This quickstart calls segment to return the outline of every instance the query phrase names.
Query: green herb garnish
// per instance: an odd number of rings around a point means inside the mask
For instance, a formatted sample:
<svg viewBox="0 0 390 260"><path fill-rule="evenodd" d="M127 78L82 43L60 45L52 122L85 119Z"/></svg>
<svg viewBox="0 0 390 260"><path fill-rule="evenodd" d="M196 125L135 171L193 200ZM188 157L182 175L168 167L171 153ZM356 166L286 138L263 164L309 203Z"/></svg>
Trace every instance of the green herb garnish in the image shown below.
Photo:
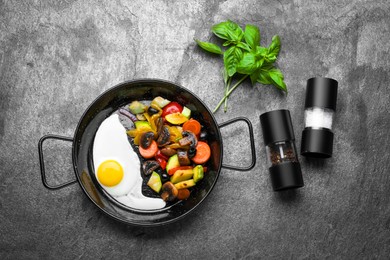
<svg viewBox="0 0 390 260"><path fill-rule="evenodd" d="M195 39L196 43L204 50L216 54L223 55L224 68L222 73L225 87L224 96L215 108L213 112L215 113L224 102L224 112L227 112L227 100L231 93L249 76L253 86L258 82L267 85L273 85L279 89L287 93L287 89L282 72L273 66L278 56L281 44L280 39L278 35L273 36L269 48L260 46L260 32L258 27L249 24L245 26L244 32L241 27L230 20L212 26L212 32L218 37L226 41L221 45L227 49L224 52L221 47L215 44L209 42L205 42ZM233 78L239 74L244 75L231 87Z"/></svg>

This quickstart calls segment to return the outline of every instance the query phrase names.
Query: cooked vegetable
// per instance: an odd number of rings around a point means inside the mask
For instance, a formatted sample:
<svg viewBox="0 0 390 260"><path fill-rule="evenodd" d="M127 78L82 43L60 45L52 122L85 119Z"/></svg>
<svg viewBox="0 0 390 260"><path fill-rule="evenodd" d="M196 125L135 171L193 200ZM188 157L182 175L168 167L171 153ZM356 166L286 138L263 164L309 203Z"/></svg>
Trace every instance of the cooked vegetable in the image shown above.
<svg viewBox="0 0 390 260"><path fill-rule="evenodd" d="M134 140L133 140L135 145L139 145L140 140L141 136L143 133L151 131L154 132L151 127L149 123L146 121L138 121L134 122L136 129L132 129L128 131L127 132L128 135L134 138Z"/></svg>
<svg viewBox="0 0 390 260"><path fill-rule="evenodd" d="M160 150L162 154L164 154L166 156L170 157L177 153L178 152L174 149L165 147Z"/></svg>
<svg viewBox="0 0 390 260"><path fill-rule="evenodd" d="M163 108L171 102L171 101L168 100L163 98L160 96L156 97L155 97L152 102L152 104L156 104L157 105L161 108Z"/></svg>
<svg viewBox="0 0 390 260"><path fill-rule="evenodd" d="M202 141L198 142L198 138L207 139L207 132L202 130L203 127L198 120L191 118L191 110L187 107L182 107L178 102L172 102L161 97L156 97L148 106L138 101L133 101L130 105L134 111L139 113L133 114L122 108L125 112L119 110L119 113L123 113L133 121L135 128L127 131L127 134L131 137L134 144L138 146L140 155L147 160L142 163L142 170L145 176L151 176L146 184L156 192L161 194L161 198L166 201L183 200L188 199L191 193L191 188L198 182L202 180L206 169L202 164L206 163L211 155L210 148L206 142ZM129 128L133 124L129 121Z"/></svg>
<svg viewBox="0 0 390 260"><path fill-rule="evenodd" d="M174 184L174 185L177 189L181 189L188 188L195 186L196 184L193 179L188 180L184 181Z"/></svg>
<svg viewBox="0 0 390 260"><path fill-rule="evenodd" d="M198 142L197 137L190 131L183 131L182 134L183 138L179 140L179 144L182 146L188 146L188 145L192 147L196 147L196 146Z"/></svg>
<svg viewBox="0 0 390 260"><path fill-rule="evenodd" d="M173 175L177 170L186 170L194 168L191 166L178 166L180 167L176 167L169 169L168 173L169 175Z"/></svg>
<svg viewBox="0 0 390 260"><path fill-rule="evenodd" d="M153 172L147 184L147 185L157 193L159 193L162 187L162 184L161 179L159 174L155 172Z"/></svg>
<svg viewBox="0 0 390 260"><path fill-rule="evenodd" d="M169 127L170 137L170 141L172 142L176 142L182 138L182 128L178 126L169 126L168 129Z"/></svg>
<svg viewBox="0 0 390 260"><path fill-rule="evenodd" d="M134 123L137 130L145 130L150 131L148 130L152 131L152 129L150 125L147 121L138 121L134 122Z"/></svg>
<svg viewBox="0 0 390 260"><path fill-rule="evenodd" d="M132 121L134 122L139 120L138 119L135 115L131 113L128 110L121 108L119 109L119 113L127 117Z"/></svg>
<svg viewBox="0 0 390 260"><path fill-rule="evenodd" d="M163 119L160 117L158 117L155 121L156 130L157 134L157 138L160 135L163 127Z"/></svg>
<svg viewBox="0 0 390 260"><path fill-rule="evenodd" d="M193 176L194 182L197 182L201 180L202 178L203 180L204 174L204 170L202 165L198 165L194 167L193 172Z"/></svg>
<svg viewBox="0 0 390 260"><path fill-rule="evenodd" d="M182 114L178 112L176 113L172 113L165 116L165 119L170 123L176 125L180 125L184 123L188 120L188 118Z"/></svg>
<svg viewBox="0 0 390 260"><path fill-rule="evenodd" d="M164 170L166 169L167 161L169 158L162 154L160 150L158 150L155 156L155 158L159 164L162 169Z"/></svg>
<svg viewBox="0 0 390 260"><path fill-rule="evenodd" d="M191 114L191 110L185 106L184 105L182 112L181 111L182 115L183 115L188 118L190 118Z"/></svg>
<svg viewBox="0 0 390 260"><path fill-rule="evenodd" d="M146 149L145 149L141 146L139 147L139 151L141 155L142 156L147 159L153 158L157 152L158 151L158 147L156 141L153 140L150 146Z"/></svg>
<svg viewBox="0 0 390 260"><path fill-rule="evenodd" d="M190 190L186 188L184 189L182 189L178 190L178 192L177 199L181 200L185 200L189 198L190 194Z"/></svg>
<svg viewBox="0 0 390 260"><path fill-rule="evenodd" d="M129 111L130 109L131 113L136 114L144 113L147 107L147 106L138 101L133 101L129 106Z"/></svg>
<svg viewBox="0 0 390 260"><path fill-rule="evenodd" d="M145 116L143 115L145 114L136 114L137 119L141 121L146 121L147 120Z"/></svg>
<svg viewBox="0 0 390 260"><path fill-rule="evenodd" d="M179 143L171 143L173 144L169 144L164 147L175 149L183 148L181 147Z"/></svg>
<svg viewBox="0 0 390 260"><path fill-rule="evenodd" d="M167 161L164 159L160 157L156 157L156 159L162 169L164 170L166 169Z"/></svg>
<svg viewBox="0 0 390 260"><path fill-rule="evenodd" d="M167 156L162 153L161 150L158 150L155 156L155 157L159 157L167 161L168 160L170 156Z"/></svg>
<svg viewBox="0 0 390 260"><path fill-rule="evenodd" d="M158 146L163 146L169 143L170 141L170 135L168 127L164 125L162 128L161 132L158 137L157 142Z"/></svg>
<svg viewBox="0 0 390 260"><path fill-rule="evenodd" d="M187 150L182 149L178 149L177 151L178 161L179 159L179 164L182 166L186 166L191 164L191 160L189 159Z"/></svg>
<svg viewBox="0 0 390 260"><path fill-rule="evenodd" d="M169 182L165 182L162 186L162 191L161 198L165 201L174 201L177 197L178 193L178 189L175 186L175 185L168 181Z"/></svg>
<svg viewBox="0 0 390 260"><path fill-rule="evenodd" d="M170 179L173 184L190 179L193 177L194 173L193 169L187 169L185 170L177 170Z"/></svg>
<svg viewBox="0 0 390 260"><path fill-rule="evenodd" d="M157 129L156 122L157 118L161 116L162 111L158 112L158 113L151 116L147 113L142 114L145 116L145 117L147 121L150 125L153 131L155 131L157 133L158 130Z"/></svg>
<svg viewBox="0 0 390 260"><path fill-rule="evenodd" d="M145 132L141 134L140 141L140 146L145 149L147 149L151 144L154 139L155 136L153 132L149 131L150 132Z"/></svg>
<svg viewBox="0 0 390 260"><path fill-rule="evenodd" d="M189 120L183 124L183 131L189 131L193 133L198 137L201 131L201 125L198 121L194 119L191 119Z"/></svg>
<svg viewBox="0 0 390 260"><path fill-rule="evenodd" d="M211 155L211 151L209 146L206 142L200 141L199 141L196 147L196 155L191 160L197 164L201 164L206 163L209 159Z"/></svg>
<svg viewBox="0 0 390 260"><path fill-rule="evenodd" d="M142 164L142 168L145 175L149 175L154 171L160 167L159 163L157 161L153 160L148 160L146 161Z"/></svg>
<svg viewBox="0 0 390 260"><path fill-rule="evenodd" d="M179 161L177 154L176 154L172 156L168 159L168 161L166 167L167 172L169 173L169 170L180 166Z"/></svg>
<svg viewBox="0 0 390 260"><path fill-rule="evenodd" d="M183 108L179 103L175 102L170 102L169 104L164 107L162 111L162 115L160 115L164 118L168 115L174 113L181 113L183 109Z"/></svg>

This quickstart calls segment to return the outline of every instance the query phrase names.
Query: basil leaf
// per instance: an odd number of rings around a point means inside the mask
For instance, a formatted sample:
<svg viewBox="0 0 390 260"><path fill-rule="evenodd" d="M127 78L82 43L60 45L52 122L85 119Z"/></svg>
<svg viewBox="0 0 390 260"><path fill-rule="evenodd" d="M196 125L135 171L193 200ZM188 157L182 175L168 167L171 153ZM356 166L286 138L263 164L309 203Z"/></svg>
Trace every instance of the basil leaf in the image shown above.
<svg viewBox="0 0 390 260"><path fill-rule="evenodd" d="M231 41L227 41L223 43L224 48L225 47L228 46L234 42Z"/></svg>
<svg viewBox="0 0 390 260"><path fill-rule="evenodd" d="M270 85L273 84L272 78L271 78L269 74L269 70L260 70L258 76L257 81L262 84L266 85Z"/></svg>
<svg viewBox="0 0 390 260"><path fill-rule="evenodd" d="M240 42L243 37L244 33L241 28L240 26L239 26L235 23L229 20L228 21L222 22L213 26L212 28L212 32L217 36L220 38L230 41L238 42L239 40Z"/></svg>
<svg viewBox="0 0 390 260"><path fill-rule="evenodd" d="M256 56L257 58L261 58L266 57L267 53L268 53L268 49L264 47L258 46L256 46Z"/></svg>
<svg viewBox="0 0 390 260"><path fill-rule="evenodd" d="M260 43L260 33L258 27L248 24L245 28L244 37L247 44L254 50L256 49L256 48Z"/></svg>
<svg viewBox="0 0 390 260"><path fill-rule="evenodd" d="M269 71L269 75L271 78L273 82L273 85L282 90L286 92L287 92L287 88L285 83L284 81L284 77L282 73L279 69L274 68L270 70Z"/></svg>
<svg viewBox="0 0 390 260"><path fill-rule="evenodd" d="M281 46L280 39L278 35L276 35L272 37L272 41L268 49L268 54L266 55L270 57L274 56L276 61L276 59L279 53Z"/></svg>
<svg viewBox="0 0 390 260"><path fill-rule="evenodd" d="M267 62L272 63L274 63L276 61L277 57L273 55L268 55L270 54L266 55L266 58Z"/></svg>
<svg viewBox="0 0 390 260"><path fill-rule="evenodd" d="M233 46L231 47L225 51L224 56L224 65L228 74L229 77L231 77L235 74L236 70L237 63L241 60L243 54L241 49L235 46Z"/></svg>
<svg viewBox="0 0 390 260"><path fill-rule="evenodd" d="M238 42L236 46L240 48L249 52L251 51L251 49L248 44L247 44L243 42Z"/></svg>
<svg viewBox="0 0 390 260"><path fill-rule="evenodd" d="M242 74L251 74L258 68L257 63L257 61L254 53L250 52L245 52L242 58L237 65L237 72L241 73Z"/></svg>
<svg viewBox="0 0 390 260"><path fill-rule="evenodd" d="M207 42L203 42L195 39L196 43L203 49L209 52L216 54L222 54L222 50L221 49L218 45L211 43Z"/></svg>
<svg viewBox="0 0 390 260"><path fill-rule="evenodd" d="M250 77L252 85L255 85L256 81L257 82L260 75L261 69L259 69L255 70L251 75L250 73Z"/></svg>
<svg viewBox="0 0 390 260"><path fill-rule="evenodd" d="M225 67L223 67L222 72L222 74L225 86L227 85L229 78L228 74Z"/></svg>
<svg viewBox="0 0 390 260"><path fill-rule="evenodd" d="M261 70L265 71L269 71L273 69L274 69L273 63L268 63L265 59L261 67Z"/></svg>

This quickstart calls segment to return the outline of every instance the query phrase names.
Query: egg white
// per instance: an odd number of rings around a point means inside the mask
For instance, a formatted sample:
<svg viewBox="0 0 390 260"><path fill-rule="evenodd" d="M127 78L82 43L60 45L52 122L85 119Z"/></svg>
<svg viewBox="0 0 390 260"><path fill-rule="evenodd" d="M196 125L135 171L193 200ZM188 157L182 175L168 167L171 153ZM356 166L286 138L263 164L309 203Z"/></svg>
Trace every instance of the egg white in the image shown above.
<svg viewBox="0 0 390 260"><path fill-rule="evenodd" d="M165 207L166 203L162 199L156 198L151 198L147 197L142 194L142 178L140 172L140 160L129 143L125 128L120 122L118 114L113 114L102 122L95 136L93 148L93 161L96 178L101 185L111 196L116 197L116 199L127 206L139 209L159 209ZM97 177L97 170L100 164L107 160L115 160L120 163L124 171L124 175L120 183L112 187L108 187L101 184Z"/></svg>
<svg viewBox="0 0 390 260"><path fill-rule="evenodd" d="M93 149L93 158L96 178L108 193L113 196L122 196L128 194L135 184L137 179L135 175L139 174L140 162L127 139L125 128L120 123L118 119L118 115L113 115L103 121L98 130L95 137ZM108 187L102 184L97 177L97 170L101 163L109 159L116 160L121 165L124 172L124 176L120 183L112 187Z"/></svg>

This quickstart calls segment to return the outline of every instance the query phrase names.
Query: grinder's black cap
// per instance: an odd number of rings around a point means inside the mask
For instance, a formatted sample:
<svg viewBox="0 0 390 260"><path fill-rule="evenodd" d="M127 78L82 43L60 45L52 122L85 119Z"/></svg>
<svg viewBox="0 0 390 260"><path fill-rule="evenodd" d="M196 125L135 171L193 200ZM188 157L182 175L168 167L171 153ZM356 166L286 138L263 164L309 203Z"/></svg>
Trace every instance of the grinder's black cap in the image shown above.
<svg viewBox="0 0 390 260"><path fill-rule="evenodd" d="M261 114L260 118L263 134L264 141L265 145L270 145L268 144L278 142L285 141L291 141L295 140L290 114L289 110L275 110L271 111Z"/></svg>
<svg viewBox="0 0 390 260"><path fill-rule="evenodd" d="M305 108L310 107L318 107L327 108L331 109L335 111L336 109L337 96L338 82L334 79L322 77L315 77L311 78L307 81L305 105Z"/></svg>

